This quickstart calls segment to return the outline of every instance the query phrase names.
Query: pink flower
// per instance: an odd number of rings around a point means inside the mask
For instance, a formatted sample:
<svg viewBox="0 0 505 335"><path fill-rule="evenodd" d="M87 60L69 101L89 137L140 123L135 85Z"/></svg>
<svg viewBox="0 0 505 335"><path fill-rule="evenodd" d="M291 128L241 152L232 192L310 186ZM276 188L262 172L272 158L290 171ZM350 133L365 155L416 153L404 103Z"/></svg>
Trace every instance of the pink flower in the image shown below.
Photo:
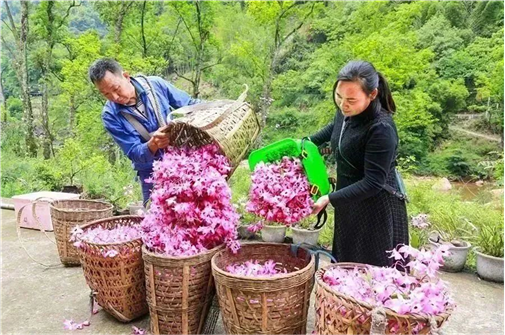
<svg viewBox="0 0 505 335"><path fill-rule="evenodd" d="M239 251L240 247L240 243L236 240L232 240L227 243L227 246L233 254L235 254Z"/></svg>
<svg viewBox="0 0 505 335"><path fill-rule="evenodd" d="M284 157L279 162L266 164L262 162L256 165L255 169L251 177L252 183L249 193L249 200L246 205L246 210L271 222L275 222L282 223L288 226L298 222L312 213L313 201L310 192L310 186L304 172L303 168L299 159Z"/></svg>
<svg viewBox="0 0 505 335"><path fill-rule="evenodd" d="M82 323L78 323L70 319L66 319L63 323L65 331L66 330L78 330L83 329L84 326L89 326L90 324L91 323L87 320L83 321Z"/></svg>
<svg viewBox="0 0 505 335"><path fill-rule="evenodd" d="M234 263L227 266L225 270L232 274L249 277L270 277L278 274L287 273L287 269L276 263L272 260L268 260L262 263L256 260L249 260L251 261L240 262Z"/></svg>
<svg viewBox="0 0 505 335"><path fill-rule="evenodd" d="M345 269L338 267L328 269L323 276L323 281L333 289L361 301L369 303L375 306L382 306L390 308L399 314L422 313L433 315L438 315L455 306L448 292L447 287L443 281L436 277L437 271L441 264L439 261L445 249L438 249L434 251L418 250L414 249L409 246L401 246L397 252L391 251L392 257L398 258L401 253L411 260L407 265L411 270L412 274L402 272L393 267L389 268L370 267ZM396 325L391 325L391 332L394 333L398 330ZM416 327L417 332L424 327Z"/></svg>
<svg viewBox="0 0 505 335"><path fill-rule="evenodd" d="M119 224L115 226L110 228L105 228L100 226L89 228L84 231L80 230L80 232L75 239L79 242L83 241L91 243L100 244L118 243L123 242L128 242L140 238L140 225L130 225L132 226L120 225ZM79 247L81 246L81 243L78 243Z"/></svg>
<svg viewBox="0 0 505 335"><path fill-rule="evenodd" d="M94 296L93 298L92 313L94 315L98 313L99 312L98 307L99 306Z"/></svg>
<svg viewBox="0 0 505 335"><path fill-rule="evenodd" d="M71 231L70 236L69 242L74 242L78 240L79 236L83 233L83 231L77 224Z"/></svg>
<svg viewBox="0 0 505 335"><path fill-rule="evenodd" d="M115 249L111 249L106 251L104 251L106 250L102 251L102 255L105 257L110 257L112 258L118 255L119 254L118 251L114 250Z"/></svg>
<svg viewBox="0 0 505 335"><path fill-rule="evenodd" d="M135 335L142 335L147 334L147 331L145 329L139 328L135 326L132 326L132 333L130 334Z"/></svg>
<svg viewBox="0 0 505 335"><path fill-rule="evenodd" d="M149 251L172 256L187 256L197 254L213 248L219 245L226 244L232 252L236 252L241 245L233 241L237 240L237 226L239 215L231 202L231 191L226 181L226 177L230 171L230 164L217 145L208 145L198 148L181 148L169 147L161 160L153 163L153 173L149 181L155 184L151 196L151 205L142 222L142 240Z"/></svg>
<svg viewBox="0 0 505 335"><path fill-rule="evenodd" d="M428 219L428 215L426 214L420 214L412 218L411 221L412 226L422 230L427 228L432 225L431 224Z"/></svg>
<svg viewBox="0 0 505 335"><path fill-rule="evenodd" d="M403 256L395 249L390 250L392 251L386 251L387 253L391 253L391 257L390 255L389 258L394 258L396 260L404 260Z"/></svg>
<svg viewBox="0 0 505 335"><path fill-rule="evenodd" d="M248 226L247 227L247 231L251 232L252 233L256 233L262 230L264 226L262 221L258 221L257 223L252 224Z"/></svg>

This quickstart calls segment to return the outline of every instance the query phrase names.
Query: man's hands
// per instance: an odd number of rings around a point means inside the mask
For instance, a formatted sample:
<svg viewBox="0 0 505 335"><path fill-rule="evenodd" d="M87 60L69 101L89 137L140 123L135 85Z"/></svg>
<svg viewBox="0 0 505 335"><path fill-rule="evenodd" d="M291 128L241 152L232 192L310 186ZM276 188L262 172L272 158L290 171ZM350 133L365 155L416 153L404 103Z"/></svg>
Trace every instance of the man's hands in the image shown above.
<svg viewBox="0 0 505 335"><path fill-rule="evenodd" d="M328 205L329 201L329 197L328 195L324 195L317 200L314 205L313 208L312 214L318 214L324 207Z"/></svg>
<svg viewBox="0 0 505 335"><path fill-rule="evenodd" d="M166 126L162 126L164 127L161 127L153 134L151 139L147 142L147 144L151 152L154 154L157 150L166 148L170 143L168 138L169 134L166 131L168 127Z"/></svg>

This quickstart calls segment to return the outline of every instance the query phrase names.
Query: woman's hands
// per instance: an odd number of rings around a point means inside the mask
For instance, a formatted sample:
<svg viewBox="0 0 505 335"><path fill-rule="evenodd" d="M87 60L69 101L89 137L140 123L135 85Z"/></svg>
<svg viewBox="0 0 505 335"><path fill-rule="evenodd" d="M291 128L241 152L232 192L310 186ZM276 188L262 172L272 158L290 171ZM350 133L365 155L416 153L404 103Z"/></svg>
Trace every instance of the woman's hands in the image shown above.
<svg viewBox="0 0 505 335"><path fill-rule="evenodd" d="M151 138L147 143L148 146L151 152L154 154L157 150L166 148L170 143L169 142L169 137L168 139L169 134L166 131L168 127L166 126L162 126L164 127L161 127L153 134Z"/></svg>
<svg viewBox="0 0 505 335"><path fill-rule="evenodd" d="M317 200L313 207L312 215L313 214L317 214L324 208L328 205L329 201L329 197L328 195L324 195Z"/></svg>

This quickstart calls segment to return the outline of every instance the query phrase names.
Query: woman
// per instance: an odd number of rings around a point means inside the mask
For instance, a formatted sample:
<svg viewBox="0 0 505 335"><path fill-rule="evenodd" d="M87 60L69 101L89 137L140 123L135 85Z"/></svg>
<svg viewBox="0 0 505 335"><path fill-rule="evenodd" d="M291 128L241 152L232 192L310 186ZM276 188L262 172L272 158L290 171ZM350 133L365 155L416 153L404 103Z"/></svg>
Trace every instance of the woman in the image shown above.
<svg viewBox="0 0 505 335"><path fill-rule="evenodd" d="M354 262L382 266L390 266L395 262L386 251L390 250L401 244L408 244L408 229L405 199L399 191L395 176L396 157L398 148L398 135L392 116L396 109L392 96L385 78L375 70L372 64L362 61L350 61L340 72L334 87L333 96L337 111L334 121L308 139L318 146L329 141L337 162L337 187L335 192L320 197L313 207L316 214L330 202L335 209L335 222L333 247L332 252L339 262Z"/></svg>

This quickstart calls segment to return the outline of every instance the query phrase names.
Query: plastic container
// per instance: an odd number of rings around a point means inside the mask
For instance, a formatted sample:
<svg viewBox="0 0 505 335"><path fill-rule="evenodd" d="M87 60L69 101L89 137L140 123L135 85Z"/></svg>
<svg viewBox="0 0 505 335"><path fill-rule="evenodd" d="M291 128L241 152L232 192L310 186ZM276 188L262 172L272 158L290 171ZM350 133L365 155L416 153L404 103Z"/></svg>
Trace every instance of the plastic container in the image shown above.
<svg viewBox="0 0 505 335"><path fill-rule="evenodd" d="M35 213L40 224L37 221L32 212L32 203L38 199L43 200L64 200L79 199L80 194L57 192L42 191L38 192L18 195L12 197L14 204L16 218L20 210L20 209L24 207L19 223L20 227L40 230L41 228L46 231L53 231L53 227L50 212L50 204L46 201L37 202L35 206Z"/></svg>

